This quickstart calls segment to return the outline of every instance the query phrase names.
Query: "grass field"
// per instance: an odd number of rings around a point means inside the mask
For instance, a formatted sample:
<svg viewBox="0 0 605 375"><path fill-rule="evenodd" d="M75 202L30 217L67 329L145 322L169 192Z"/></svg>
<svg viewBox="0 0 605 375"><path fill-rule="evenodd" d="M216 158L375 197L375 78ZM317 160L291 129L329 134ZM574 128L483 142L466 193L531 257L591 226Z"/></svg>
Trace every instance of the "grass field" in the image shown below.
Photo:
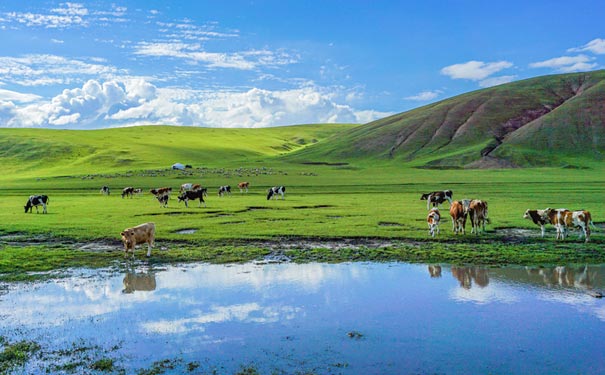
<svg viewBox="0 0 605 375"><path fill-rule="evenodd" d="M430 170L412 168L401 164L360 161L350 164L336 160L315 160L316 164L305 164L308 160L297 160L294 153L306 147L298 138L322 142L350 125L278 128L269 140L251 130L226 135L217 130L162 127L105 130L98 132L66 132L61 142L72 144L65 162L61 156L31 160L29 154L18 153L2 159L12 171L0 177L0 252L0 273L54 269L70 265L107 264L122 257L119 251L98 253L73 250L73 243L101 243L120 251L119 233L124 228L150 221L156 222L158 248L152 256L155 260L178 261L196 260L224 262L257 259L280 249L280 243L288 243L287 256L298 261L320 260L335 261L358 259L496 263L515 263L580 261L603 262L605 257L600 250L604 242L603 231L594 231L590 245L579 242L575 232L563 243L556 243L552 226L544 239L537 237L540 229L521 217L527 208L561 207L590 210L598 227L603 224L605 169L596 162L590 169ZM491 223L486 234L455 236L452 232L446 203L442 210L444 218L438 238L429 240L426 223L426 201L419 201L421 193L447 188L454 191L454 199L475 198L488 200ZM178 187L185 182L199 183L209 188L206 209L191 201L188 209L176 199ZM35 144L44 144L52 155L58 153L50 142L44 143L42 136L55 139L49 130L22 130L22 134L2 129L0 135L7 131L16 144L30 143L27 153L31 153ZM23 208L29 194L47 194L51 198L47 214L25 214ZM167 208L161 208L148 189L168 185L175 190ZM266 200L266 188L275 185L287 185L286 200ZM183 151L171 146L161 147L161 138L177 134L190 145ZM132 160L126 168L117 161L95 157L102 154L112 155L126 152ZM117 140L124 136L124 132L141 134L141 141L124 148ZM121 189L127 186L142 188L144 193L131 199L120 197ZM358 241L349 249L335 250L333 243L346 239ZM234 189L231 196L218 198L217 187L228 184ZM194 165L192 169L173 171L167 167L177 161ZM242 195L236 187L238 181L250 181L250 192ZM113 193L109 196L100 195L99 188L107 184ZM237 149L236 142L243 142L242 154L228 151ZM144 154L142 150L150 143L155 153ZM74 156L74 150L89 149L90 153ZM210 139L208 132L219 132L222 136ZM317 243L310 250L304 241ZM369 245L369 240L378 240L379 245ZM214 152L207 150L214 143Z"/></svg>

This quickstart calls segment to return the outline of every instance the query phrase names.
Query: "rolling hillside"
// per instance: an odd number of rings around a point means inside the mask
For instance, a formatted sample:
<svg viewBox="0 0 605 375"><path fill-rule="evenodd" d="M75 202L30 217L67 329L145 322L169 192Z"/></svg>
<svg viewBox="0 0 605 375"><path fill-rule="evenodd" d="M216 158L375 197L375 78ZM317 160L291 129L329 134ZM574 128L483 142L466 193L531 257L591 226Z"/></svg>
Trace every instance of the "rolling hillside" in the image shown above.
<svg viewBox="0 0 605 375"><path fill-rule="evenodd" d="M547 166L581 166L601 161L605 155L605 70L592 72L547 76L520 81L468 93L363 125L315 146L293 154L287 158L312 161L328 161L352 159L387 160L409 163L413 166L435 168L481 168Z"/></svg>
<svg viewBox="0 0 605 375"><path fill-rule="evenodd" d="M356 126L344 124L324 124L320 125L305 125L258 129L225 129L165 126L149 126L94 130L11 129L0 129L0 157L6 177L37 177L107 172L170 167L176 161L196 166L232 167L255 162L301 149Z"/></svg>

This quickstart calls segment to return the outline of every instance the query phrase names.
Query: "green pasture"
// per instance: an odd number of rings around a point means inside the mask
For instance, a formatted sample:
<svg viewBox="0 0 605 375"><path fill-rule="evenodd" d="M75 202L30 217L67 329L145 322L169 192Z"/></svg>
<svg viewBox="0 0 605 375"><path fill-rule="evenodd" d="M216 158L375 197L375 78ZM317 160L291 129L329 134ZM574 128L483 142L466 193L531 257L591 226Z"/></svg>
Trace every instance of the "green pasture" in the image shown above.
<svg viewBox="0 0 605 375"><path fill-rule="evenodd" d="M497 264L581 261L605 262L603 229L605 166L594 162L590 168L576 169L557 168L478 170L451 169L437 170L422 169L395 162L325 160L308 160L306 142L325 143L351 125L280 127L273 133L254 129L226 135L221 130L154 127L72 132L58 141L72 144L64 162L51 142L61 131L38 130L0 131L11 136L16 144L30 144L26 151L2 151L10 171L0 176L0 274L22 271L45 271L69 266L104 265L123 259L119 234L125 228L149 221L156 223L157 246L151 257L156 261L205 261L214 262L247 261L280 252L297 261L396 260ZM455 199L476 198L488 201L490 222L485 233L471 236L469 223L465 237L452 234L447 202L442 208L441 233L435 239L429 238L426 222L426 201L419 201L421 193L444 189L453 189ZM521 217L527 208L547 208L588 209L600 230L594 230L590 245L579 241L577 231L563 242L554 241L554 228L549 227L545 239L539 238L539 227ZM180 184L199 183L208 188L207 207L198 207L198 202L190 202L188 209L176 199ZM50 198L48 214L24 213L24 206L30 194L47 194ZM163 148L153 131L163 136L179 133L180 140L189 145L183 152L171 146ZM171 186L173 192L167 208L161 207L148 189ZM130 148L137 149L128 156L133 161L124 166L115 159L94 158L90 155L109 154L117 155ZM266 200L266 189L277 184L287 186L286 199ZM52 157L33 160L30 155L35 144L42 144ZM124 147L116 141L126 134L145 134L140 141ZM143 189L143 193L133 198L120 198L120 191L127 186ZM193 169L177 171L168 168L173 162L192 163ZM232 185L232 195L220 198L216 190L222 185ZM240 193L236 186L239 181L250 181L249 193ZM335 249L331 244L352 240L360 245ZM102 196L98 190L104 185L111 187L111 196ZM237 148L236 142L244 143L244 154L229 151ZM77 251L79 245L88 243L94 251ZM143 153L144 144L154 144L153 153ZM95 243L114 251L94 252ZM77 157L73 151L89 148L89 152ZM290 152L283 148L292 141ZM216 130L221 137L209 137ZM208 150L213 141L215 151Z"/></svg>

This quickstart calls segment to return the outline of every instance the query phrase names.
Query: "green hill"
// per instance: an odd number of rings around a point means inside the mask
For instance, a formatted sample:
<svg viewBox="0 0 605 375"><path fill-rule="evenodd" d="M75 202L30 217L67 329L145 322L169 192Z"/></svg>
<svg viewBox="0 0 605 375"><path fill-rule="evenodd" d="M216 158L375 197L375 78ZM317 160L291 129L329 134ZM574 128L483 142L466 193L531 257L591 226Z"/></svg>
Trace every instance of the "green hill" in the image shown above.
<svg viewBox="0 0 605 375"><path fill-rule="evenodd" d="M178 162L195 166L232 167L241 163L261 161L318 143L335 134L352 128L357 125L337 124L320 124L258 129L225 129L165 126L145 126L96 130L11 129L6 128L0 129L0 157L6 178L23 177L37 177L112 172L170 167L173 163Z"/></svg>
<svg viewBox="0 0 605 375"><path fill-rule="evenodd" d="M473 168L588 165L603 160L605 153L605 70L591 72L546 76L520 81L472 92L356 127L327 141L288 156L297 160L316 161L328 161L354 159L394 161L419 167L440 168Z"/></svg>

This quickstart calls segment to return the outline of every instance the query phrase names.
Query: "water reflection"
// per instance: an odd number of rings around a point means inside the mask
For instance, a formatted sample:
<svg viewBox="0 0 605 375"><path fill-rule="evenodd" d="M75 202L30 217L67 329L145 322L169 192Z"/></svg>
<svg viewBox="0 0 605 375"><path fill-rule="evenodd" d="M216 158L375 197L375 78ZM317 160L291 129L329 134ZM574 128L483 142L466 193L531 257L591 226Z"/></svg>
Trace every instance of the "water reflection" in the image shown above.
<svg viewBox="0 0 605 375"><path fill-rule="evenodd" d="M222 373L231 373L250 361L275 367L259 368L261 373L271 373L276 367L293 374L303 362L312 373L564 373L574 369L578 373L605 371L605 301L589 297L586 290L605 290L604 267L591 265L548 267L511 267L495 268L466 266L353 263L347 264L195 265L129 269L120 273L92 270L75 271L74 277L35 284L12 284L0 298L0 336L10 339L37 338L56 349L81 339L109 346L127 342L118 350L127 374L163 358L184 357L185 362L207 358L207 363L224 366ZM350 340L346 332L362 332L364 340ZM333 363L347 364L336 371L320 370ZM583 366L589 355L596 360L597 366ZM21 373L45 372L32 365ZM595 345L586 346L581 343L590 334ZM565 347L555 344L561 340L567 342ZM582 347L583 352L568 349ZM558 337L547 337L551 331Z"/></svg>

